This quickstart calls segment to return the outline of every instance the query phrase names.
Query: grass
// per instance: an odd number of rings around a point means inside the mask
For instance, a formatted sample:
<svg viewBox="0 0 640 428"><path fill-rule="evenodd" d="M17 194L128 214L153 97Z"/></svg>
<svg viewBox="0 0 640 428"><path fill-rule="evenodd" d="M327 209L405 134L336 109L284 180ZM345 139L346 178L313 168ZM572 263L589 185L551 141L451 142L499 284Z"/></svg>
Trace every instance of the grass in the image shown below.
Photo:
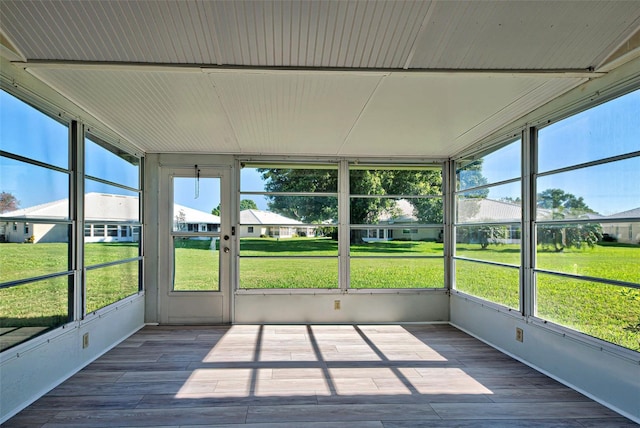
<svg viewBox="0 0 640 428"><path fill-rule="evenodd" d="M607 285L553 275L538 274L537 295L537 316L631 349L640 350L640 290L627 287ZM338 246L336 241L323 238L274 239L264 238L241 239L240 287L252 289L297 288L338 288ZM443 243L392 241L351 245L351 288L443 288ZM636 246L610 244L582 250L566 249L560 254L539 249L537 264L542 269L553 271L640 283L640 248ZM0 325L58 325L67 320L67 278L57 278L0 290ZM67 244L0 244L0 282L67 270ZM459 290L513 308L518 308L518 269L502 267L459 260L456 264L456 285ZM175 243L176 290L218 290L218 249L212 249L210 240L182 240ZM137 291L137 262L87 271L87 309L92 311ZM484 251L477 245L459 244L456 253L467 258L516 265L520 265L520 252L518 246L508 245L491 246ZM91 265L138 256L137 244L87 244L86 249L87 264ZM303 255L313 258L290 258Z"/></svg>
<svg viewBox="0 0 640 428"><path fill-rule="evenodd" d="M635 350L640 350L640 290L634 288L603 284L554 275L538 273L536 287L537 316L584 333ZM585 249L566 249L561 252L547 251L539 247L537 255L537 266L544 270L592 277L618 280L636 284L640 284L640 246L608 243ZM518 292L519 288L518 269L506 268L460 260L456 264L456 286L459 290L515 309L519 308ZM473 245L462 245L457 248L457 254L469 258L519 265L520 254L517 246L504 245L492 246L485 250Z"/></svg>

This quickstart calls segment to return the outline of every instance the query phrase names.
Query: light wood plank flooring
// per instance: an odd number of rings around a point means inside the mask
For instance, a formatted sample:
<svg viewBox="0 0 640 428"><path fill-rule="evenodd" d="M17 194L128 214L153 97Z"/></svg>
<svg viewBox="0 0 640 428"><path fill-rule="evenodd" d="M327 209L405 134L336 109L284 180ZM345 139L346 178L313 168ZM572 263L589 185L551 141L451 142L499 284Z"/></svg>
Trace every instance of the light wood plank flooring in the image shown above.
<svg viewBox="0 0 640 428"><path fill-rule="evenodd" d="M4 427L237 427L272 428L307 427L311 428L528 427L638 427L634 423L448 325L394 326L253 325L249 326L146 327L103 356L7 422Z"/></svg>

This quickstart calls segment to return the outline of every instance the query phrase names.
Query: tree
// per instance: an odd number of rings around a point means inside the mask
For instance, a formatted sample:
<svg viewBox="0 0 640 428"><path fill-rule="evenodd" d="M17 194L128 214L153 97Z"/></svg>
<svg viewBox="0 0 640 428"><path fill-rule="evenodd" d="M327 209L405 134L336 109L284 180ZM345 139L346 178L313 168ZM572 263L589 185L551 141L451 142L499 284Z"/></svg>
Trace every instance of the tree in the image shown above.
<svg viewBox="0 0 640 428"><path fill-rule="evenodd" d="M240 210L252 209L256 209L257 210L258 208L256 204L253 200L247 199L242 199L240 202ZM221 206L219 203L218 206L213 209L212 208L211 214L218 216L220 216L220 212Z"/></svg>
<svg viewBox="0 0 640 428"><path fill-rule="evenodd" d="M538 207L552 210L553 216L555 218L566 218L566 216L576 217L583 214L592 213L596 212L589 208L582 197L577 197L560 189L554 189L546 189L537 195L537 203Z"/></svg>
<svg viewBox="0 0 640 428"><path fill-rule="evenodd" d="M553 247L554 251L560 252L569 247L581 248L585 246L592 247L602 238L602 229L601 225L592 223L576 223L540 227L538 234L538 243L544 248L549 248ZM588 213L596 213L585 202L583 198L554 188L544 190L537 195L537 204L539 208L547 209L551 210L553 219L561 220L567 218L575 218Z"/></svg>
<svg viewBox="0 0 640 428"><path fill-rule="evenodd" d="M429 170L361 169L350 172L350 194L355 195L413 195L440 194L442 190L442 176L440 171ZM338 187L336 170L312 169L287 169L274 168L259 170L265 183L265 190L269 192L313 192L336 193ZM282 215L307 223L318 223L337 218L338 213L337 198L318 196L287 196L276 195L267 197L269 209ZM356 198L351 199L350 208L350 223L355 224L371 224L377 220L383 212L392 212L395 207L395 199L391 198L376 197ZM414 209L414 214L422 223L442 223L442 201L438 198L411 199Z"/></svg>
<svg viewBox="0 0 640 428"><path fill-rule="evenodd" d="M187 229L186 220L186 215L184 211L185 210L180 209L178 213L175 216L175 222L174 231L184 231Z"/></svg>
<svg viewBox="0 0 640 428"><path fill-rule="evenodd" d="M257 210L258 208L257 204L252 200L248 199L242 199L240 202L240 210L242 211L248 209L253 209Z"/></svg>
<svg viewBox="0 0 640 428"><path fill-rule="evenodd" d="M0 194L0 214L17 210L20 205L20 201L12 194L8 192L2 191Z"/></svg>

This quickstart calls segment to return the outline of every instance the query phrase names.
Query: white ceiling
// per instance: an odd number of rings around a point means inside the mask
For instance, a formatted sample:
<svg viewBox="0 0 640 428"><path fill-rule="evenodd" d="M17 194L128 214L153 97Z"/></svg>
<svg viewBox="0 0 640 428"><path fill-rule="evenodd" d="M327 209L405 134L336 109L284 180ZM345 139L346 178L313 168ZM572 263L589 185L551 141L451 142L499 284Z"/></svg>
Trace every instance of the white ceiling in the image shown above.
<svg viewBox="0 0 640 428"><path fill-rule="evenodd" d="M146 152L190 152L289 155L448 157L597 74L608 58L640 29L640 1L374 1L355 0L173 1L17 1L0 1L0 27L5 47L13 50L25 69L60 92Z"/></svg>

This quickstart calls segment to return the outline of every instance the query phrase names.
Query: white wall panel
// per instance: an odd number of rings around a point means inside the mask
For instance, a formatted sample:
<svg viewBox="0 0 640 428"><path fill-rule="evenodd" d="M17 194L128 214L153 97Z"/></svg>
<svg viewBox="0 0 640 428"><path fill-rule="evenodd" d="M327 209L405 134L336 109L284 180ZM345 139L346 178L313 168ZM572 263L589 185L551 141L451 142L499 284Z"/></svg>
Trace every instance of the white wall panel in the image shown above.
<svg viewBox="0 0 640 428"><path fill-rule="evenodd" d="M509 315L467 299L459 295L451 294L451 323L476 337L589 396L640 423L640 365L637 358L627 358L608 352L604 349L537 325L525 322L524 319ZM524 339L522 343L515 340L515 327L523 328Z"/></svg>
<svg viewBox="0 0 640 428"><path fill-rule="evenodd" d="M0 424L40 397L132 334L143 326L144 304L144 295L140 295L118 303L109 308L99 311L99 315L89 316L85 321L73 323L2 353L0 363ZM89 333L89 347L82 349L82 338L85 333Z"/></svg>
<svg viewBox="0 0 640 428"><path fill-rule="evenodd" d="M238 293L235 297L235 323L391 323L414 322L447 322L449 317L449 297L445 292L433 291L410 293L355 293L349 294L339 293L313 294L304 292L287 294L280 293L268 294ZM340 300L341 310L334 310L334 300Z"/></svg>

